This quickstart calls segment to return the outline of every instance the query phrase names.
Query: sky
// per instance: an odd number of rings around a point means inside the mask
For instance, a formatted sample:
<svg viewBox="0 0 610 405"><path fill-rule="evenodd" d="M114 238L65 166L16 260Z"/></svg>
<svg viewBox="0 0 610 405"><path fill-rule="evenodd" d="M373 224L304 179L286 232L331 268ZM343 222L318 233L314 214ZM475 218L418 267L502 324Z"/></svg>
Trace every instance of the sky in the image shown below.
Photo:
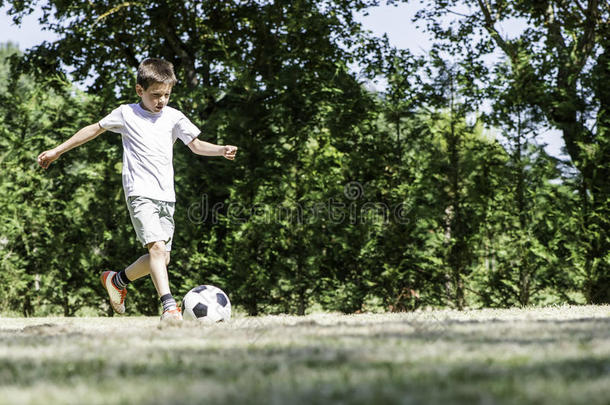
<svg viewBox="0 0 610 405"><path fill-rule="evenodd" d="M368 9L368 15L358 17L359 21L376 36L387 34L391 44L398 48L407 49L416 54L424 54L431 46L432 42L427 34L410 22L415 13L420 6L419 2L412 2L408 4L403 3L396 6L381 6ZM23 18L20 27L15 26L8 14L9 6L0 7L0 43L10 41L17 44L23 50L39 44L45 41L52 41L58 38L53 32L43 31L37 20L42 12L36 11L30 15ZM560 132L556 130L549 130L537 137L538 144L546 144L545 150L551 155L565 159L566 157L561 150L564 144ZM501 31L509 35L514 34L522 29L523 25L516 21L511 24L500 27Z"/></svg>

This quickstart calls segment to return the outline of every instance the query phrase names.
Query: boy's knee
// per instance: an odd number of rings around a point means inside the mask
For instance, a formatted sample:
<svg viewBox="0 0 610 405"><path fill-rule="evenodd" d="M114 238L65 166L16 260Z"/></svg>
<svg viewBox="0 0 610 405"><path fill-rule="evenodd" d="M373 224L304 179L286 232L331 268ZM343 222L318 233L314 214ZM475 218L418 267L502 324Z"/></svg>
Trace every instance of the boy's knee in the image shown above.
<svg viewBox="0 0 610 405"><path fill-rule="evenodd" d="M166 262L165 260L166 266L169 265L170 261L170 252L166 252Z"/></svg>
<svg viewBox="0 0 610 405"><path fill-rule="evenodd" d="M161 256L165 257L167 253L165 245L166 244L162 241L158 241L156 242L152 242L148 244L148 249L151 256Z"/></svg>

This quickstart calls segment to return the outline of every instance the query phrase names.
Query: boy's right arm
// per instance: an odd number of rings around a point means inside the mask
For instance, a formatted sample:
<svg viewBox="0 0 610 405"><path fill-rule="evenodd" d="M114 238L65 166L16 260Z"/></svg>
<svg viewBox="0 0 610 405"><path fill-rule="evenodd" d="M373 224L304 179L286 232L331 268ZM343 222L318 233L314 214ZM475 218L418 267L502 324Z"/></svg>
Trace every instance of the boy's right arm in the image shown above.
<svg viewBox="0 0 610 405"><path fill-rule="evenodd" d="M42 168L47 169L51 163L64 153L93 139L105 131L105 129L100 126L99 122L85 127L80 130L65 142L53 149L42 152L38 157L38 163Z"/></svg>

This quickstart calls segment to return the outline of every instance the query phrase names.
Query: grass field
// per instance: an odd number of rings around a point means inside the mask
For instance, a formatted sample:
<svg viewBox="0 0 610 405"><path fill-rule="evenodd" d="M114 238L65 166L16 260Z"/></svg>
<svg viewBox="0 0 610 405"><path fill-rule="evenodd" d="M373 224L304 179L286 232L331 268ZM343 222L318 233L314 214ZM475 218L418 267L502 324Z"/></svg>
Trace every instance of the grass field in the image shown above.
<svg viewBox="0 0 610 405"><path fill-rule="evenodd" d="M245 317L214 325L187 323L177 326L160 325L157 318L132 317L110 318L0 318L0 404L112 403L131 404L240 404L373 404L569 404L606 405L610 403L610 306L588 306L529 309L456 311L430 311L395 314L366 314L358 315L318 314L302 317L285 316Z"/></svg>

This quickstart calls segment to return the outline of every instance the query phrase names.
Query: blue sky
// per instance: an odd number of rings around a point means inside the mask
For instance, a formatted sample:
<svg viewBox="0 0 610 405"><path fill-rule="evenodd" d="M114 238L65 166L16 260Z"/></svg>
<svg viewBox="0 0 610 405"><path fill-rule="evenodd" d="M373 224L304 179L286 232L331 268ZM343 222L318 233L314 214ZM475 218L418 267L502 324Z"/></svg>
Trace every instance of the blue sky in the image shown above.
<svg viewBox="0 0 610 405"><path fill-rule="evenodd" d="M367 28L377 35L388 33L390 40L394 46L401 48L408 48L417 53L424 52L429 48L430 42L426 34L416 29L410 20L418 8L417 4L410 3L397 6L382 6L369 9L369 16L360 16L360 21L364 23ZM50 41L57 38L52 32L42 31L38 23L38 17L42 14L37 10L31 15L24 17L21 27L15 27L7 13L9 7L5 6L0 8L0 26L2 26L2 42L9 40L18 43L22 50L38 44L46 40Z"/></svg>
<svg viewBox="0 0 610 405"><path fill-rule="evenodd" d="M432 45L428 35L414 25L410 20L420 6L419 1L397 6L382 6L369 9L367 17L362 15L359 19L367 29L371 30L374 34L379 36L387 34L391 44L399 48L408 49L417 54L425 53ZM26 49L46 41L52 41L57 38L55 34L47 31L43 31L38 23L38 18L41 14L38 10L23 19L20 27L15 26L7 13L9 7L0 7L0 24L1 28L0 42L10 41L18 44L20 49ZM537 137L537 142L547 144L546 149L547 153L564 158L567 156L560 154L563 143L560 132L555 130L549 130ZM500 29L510 35L521 30L523 26L517 21L510 25L502 27Z"/></svg>

